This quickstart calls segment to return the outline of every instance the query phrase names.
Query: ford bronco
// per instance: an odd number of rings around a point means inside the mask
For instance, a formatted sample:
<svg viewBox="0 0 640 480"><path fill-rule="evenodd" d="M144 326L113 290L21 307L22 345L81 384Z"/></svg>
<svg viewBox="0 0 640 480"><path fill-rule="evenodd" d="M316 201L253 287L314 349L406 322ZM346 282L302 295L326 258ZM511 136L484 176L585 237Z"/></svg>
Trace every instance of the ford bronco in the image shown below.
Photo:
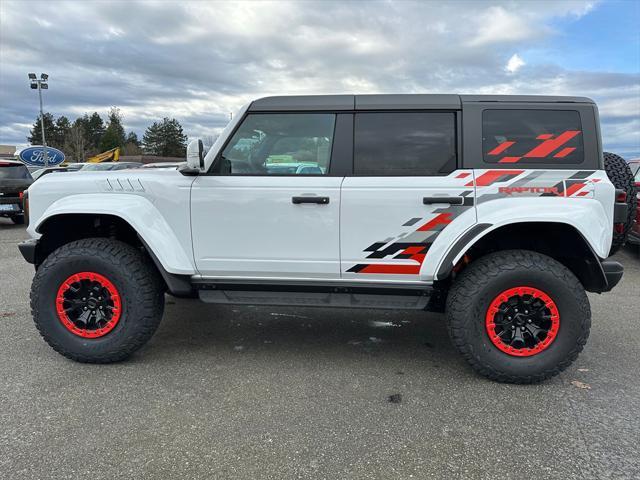
<svg viewBox="0 0 640 480"><path fill-rule="evenodd" d="M568 97L441 95L334 95L261 98L243 107L205 153L201 140L189 143L186 164L177 170L139 170L50 175L30 187L27 197L30 239L19 246L24 258L37 266L30 297L35 324L46 341L62 355L81 362L107 363L124 359L150 339L162 318L165 293L216 303L431 310L445 311L452 343L478 373L499 381L531 384L557 374L573 362L587 341L592 320L587 292L608 292L619 282L624 268L609 258L616 224L624 224L629 216L625 191L616 191L605 170L596 104L588 98Z"/></svg>

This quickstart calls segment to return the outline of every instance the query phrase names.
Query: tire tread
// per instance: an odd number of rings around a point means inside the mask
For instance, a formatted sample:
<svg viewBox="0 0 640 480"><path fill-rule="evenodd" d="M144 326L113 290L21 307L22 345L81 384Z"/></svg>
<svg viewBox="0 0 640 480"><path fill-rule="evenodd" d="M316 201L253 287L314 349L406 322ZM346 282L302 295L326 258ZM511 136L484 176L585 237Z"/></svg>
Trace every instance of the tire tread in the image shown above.
<svg viewBox="0 0 640 480"><path fill-rule="evenodd" d="M447 300L447 322L450 338L455 347L476 372L495 381L510 383L526 384L537 383L557 375L568 367L577 357L584 347L588 338L591 324L591 316L589 302L584 289L579 281L571 271L550 257L532 251L520 250L509 250L489 254L475 261L463 271L451 288ZM536 375L520 376L509 375L499 371L473 352L473 346L465 340L465 331L470 328L468 312L470 305L469 299L478 297L482 289L490 282L494 281L506 271L516 269L533 269L545 271L555 276L567 285L571 292L576 297L581 308L580 317L582 321L580 337L573 348L559 364Z"/></svg>
<svg viewBox="0 0 640 480"><path fill-rule="evenodd" d="M32 314L39 333L52 348L65 357L83 363L110 363L124 360L149 340L159 325L164 307L164 297L161 281L157 272L143 253L132 246L121 241L107 238L87 238L68 243L51 253L38 269L33 281L30 298ZM57 264L77 258L79 256L97 257L123 270L137 284L138 292L142 300L140 307L141 315L136 317L137 328L133 329L128 336L124 337L116 349L100 354L84 355L71 352L55 339L40 321L41 315L38 304L38 297L43 288L42 284L49 273Z"/></svg>
<svg viewBox="0 0 640 480"><path fill-rule="evenodd" d="M625 244L636 214L637 202L637 193L633 174L627 162L621 157L615 154L608 152L603 153L605 170L610 180L617 189L622 189L626 192L628 206L627 217L622 234L614 230L611 249L609 255L613 255Z"/></svg>

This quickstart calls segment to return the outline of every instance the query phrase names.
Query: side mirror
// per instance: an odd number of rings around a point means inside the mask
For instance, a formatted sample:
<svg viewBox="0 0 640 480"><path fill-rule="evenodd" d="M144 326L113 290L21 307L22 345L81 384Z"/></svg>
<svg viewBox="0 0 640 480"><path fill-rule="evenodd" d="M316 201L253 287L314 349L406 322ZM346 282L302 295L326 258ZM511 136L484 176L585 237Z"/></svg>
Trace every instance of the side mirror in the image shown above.
<svg viewBox="0 0 640 480"><path fill-rule="evenodd" d="M187 164L190 168L195 169L202 171L205 167L204 160L205 153L203 143L201 139L197 139L190 142L187 147L187 153L186 158Z"/></svg>

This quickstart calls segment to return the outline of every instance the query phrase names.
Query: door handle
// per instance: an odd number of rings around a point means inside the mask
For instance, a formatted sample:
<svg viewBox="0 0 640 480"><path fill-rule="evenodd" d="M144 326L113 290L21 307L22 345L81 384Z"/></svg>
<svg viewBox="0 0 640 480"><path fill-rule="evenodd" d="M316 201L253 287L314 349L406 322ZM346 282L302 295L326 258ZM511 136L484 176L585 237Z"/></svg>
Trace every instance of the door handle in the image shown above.
<svg viewBox="0 0 640 480"><path fill-rule="evenodd" d="M434 204L441 204L460 205L464 205L465 198L460 196L450 197L441 197L423 197L423 205Z"/></svg>
<svg viewBox="0 0 640 480"><path fill-rule="evenodd" d="M329 197L311 196L292 196L292 204L302 204L306 203L311 204L319 204L323 205L329 203L330 199Z"/></svg>

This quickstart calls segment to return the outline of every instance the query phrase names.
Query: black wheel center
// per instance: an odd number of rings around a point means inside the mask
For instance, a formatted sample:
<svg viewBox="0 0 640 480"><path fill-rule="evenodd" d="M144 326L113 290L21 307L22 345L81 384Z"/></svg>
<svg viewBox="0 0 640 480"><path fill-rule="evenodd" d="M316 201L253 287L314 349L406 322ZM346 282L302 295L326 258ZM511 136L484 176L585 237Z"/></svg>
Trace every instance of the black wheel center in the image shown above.
<svg viewBox="0 0 640 480"><path fill-rule="evenodd" d="M99 282L82 278L82 281L74 282L67 291L63 294L64 302L63 304L64 310L71 322L75 324L77 328L88 330L94 330L103 328L112 317L114 304L110 292Z"/></svg>
<svg viewBox="0 0 640 480"><path fill-rule="evenodd" d="M503 343L514 348L533 348L545 339L551 326L551 320L550 311L542 301L530 295L514 295L501 304L495 318L496 332Z"/></svg>
<svg viewBox="0 0 640 480"><path fill-rule="evenodd" d="M516 326L524 326L527 321L527 317L526 317L522 314L519 313L515 315L515 317L514 322Z"/></svg>

